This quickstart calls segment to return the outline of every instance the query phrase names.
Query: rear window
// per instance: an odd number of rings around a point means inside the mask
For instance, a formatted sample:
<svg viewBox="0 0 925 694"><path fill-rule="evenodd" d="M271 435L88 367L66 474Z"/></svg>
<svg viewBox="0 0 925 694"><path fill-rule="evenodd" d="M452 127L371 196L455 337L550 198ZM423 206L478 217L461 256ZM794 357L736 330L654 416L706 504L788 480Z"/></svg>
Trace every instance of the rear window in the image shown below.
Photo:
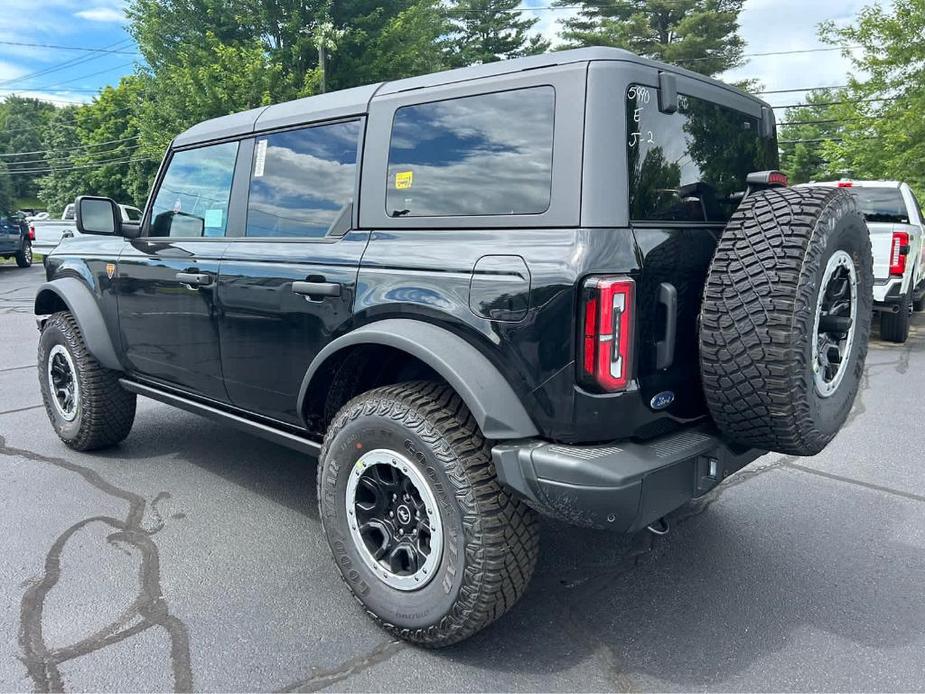
<svg viewBox="0 0 925 694"><path fill-rule="evenodd" d="M555 91L549 86L472 96L399 108L394 117L390 143L386 206L386 213L393 217L541 214L549 208L551 192Z"/></svg>
<svg viewBox="0 0 925 694"><path fill-rule="evenodd" d="M848 189L857 201L860 210L868 222L902 223L909 223L909 215L899 188L853 187Z"/></svg>
<svg viewBox="0 0 925 694"><path fill-rule="evenodd" d="M705 100L680 94L678 112L669 115L658 110L658 89L634 85L627 90L626 103L630 217L635 220L705 222L726 222L738 206L748 173L778 168L778 157L774 138L762 137L759 118Z"/></svg>

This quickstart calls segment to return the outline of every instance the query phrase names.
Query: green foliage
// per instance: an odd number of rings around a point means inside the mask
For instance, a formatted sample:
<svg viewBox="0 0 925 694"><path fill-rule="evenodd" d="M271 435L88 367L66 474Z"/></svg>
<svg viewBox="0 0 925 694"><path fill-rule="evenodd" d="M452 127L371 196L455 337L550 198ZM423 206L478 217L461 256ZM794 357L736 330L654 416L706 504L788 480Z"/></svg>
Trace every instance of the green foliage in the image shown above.
<svg viewBox="0 0 925 694"><path fill-rule="evenodd" d="M706 75L715 75L741 63L744 42L738 34L738 19L744 0L623 0L619 2L608 0L555 0L558 6L582 5L578 15L563 22L562 36L566 47L602 45L623 48L647 57L679 65Z"/></svg>
<svg viewBox="0 0 925 694"><path fill-rule="evenodd" d="M15 198L13 188L13 179L9 176L7 164L0 159L0 213L16 211Z"/></svg>
<svg viewBox="0 0 925 694"><path fill-rule="evenodd" d="M846 113L844 106L832 105L847 98L843 90L818 89L808 93L804 106L789 109L778 132L778 138L781 151L781 167L792 183L801 183L813 180L831 180L839 178L846 174L845 165L837 156L832 160L826 146L841 138L844 125L857 116Z"/></svg>
<svg viewBox="0 0 925 694"><path fill-rule="evenodd" d="M29 197L37 194L39 173L21 173L9 176L9 171L37 171L44 168L44 156L41 144L41 130L55 109L51 104L31 98L24 98L13 95L6 98L0 106L0 153L22 152L27 154L1 157L8 166L6 176L11 178L12 193L14 197Z"/></svg>
<svg viewBox="0 0 925 694"><path fill-rule="evenodd" d="M530 33L538 19L522 16L516 10L520 4L520 0L453 0L447 10L452 24L452 32L449 50L449 63L454 67L485 63L546 52L551 44L540 35Z"/></svg>
<svg viewBox="0 0 925 694"><path fill-rule="evenodd" d="M925 89L925 43L921 38L925 33L925 3L921 0L895 0L888 9L875 4L862 10L853 24L841 27L831 23L822 26L823 40L840 45L855 45L863 48L848 53L855 68L867 74L866 80L852 79L844 96L852 103L839 105L833 112L843 121L840 133L841 141L824 142L823 153L826 158L855 178L881 178L905 180L921 194L925 193Z"/></svg>

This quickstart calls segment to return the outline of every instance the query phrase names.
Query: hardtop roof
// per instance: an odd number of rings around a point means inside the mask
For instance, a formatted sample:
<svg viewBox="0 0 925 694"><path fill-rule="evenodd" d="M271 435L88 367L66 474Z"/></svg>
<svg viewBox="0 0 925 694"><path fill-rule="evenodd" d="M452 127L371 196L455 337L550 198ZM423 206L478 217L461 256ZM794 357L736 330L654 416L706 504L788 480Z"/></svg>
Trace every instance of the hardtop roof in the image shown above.
<svg viewBox="0 0 925 694"><path fill-rule="evenodd" d="M365 114L374 95L395 93L560 65L593 61L622 61L669 71L744 95L753 100L767 106L766 102L724 83L686 69L641 57L622 49L607 47L588 47L477 65L331 92L240 112L203 121L191 127L176 137L172 146L179 147L302 123L308 120L326 120Z"/></svg>

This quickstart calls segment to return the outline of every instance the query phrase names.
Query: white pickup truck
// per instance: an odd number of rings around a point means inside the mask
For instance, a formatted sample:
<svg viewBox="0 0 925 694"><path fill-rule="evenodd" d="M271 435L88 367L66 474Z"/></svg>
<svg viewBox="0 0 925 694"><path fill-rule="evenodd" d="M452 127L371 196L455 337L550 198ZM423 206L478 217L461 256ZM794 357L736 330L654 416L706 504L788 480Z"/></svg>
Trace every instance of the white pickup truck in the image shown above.
<svg viewBox="0 0 925 694"><path fill-rule="evenodd" d="M874 310L880 312L880 334L882 339L903 344L909 335L911 312L925 310L925 247L923 243L923 212L909 184L896 181L843 180L829 182L812 182L804 185L847 188L855 197L868 225L872 245L874 268Z"/></svg>
<svg viewBox="0 0 925 694"><path fill-rule="evenodd" d="M44 255L54 249L66 234L76 237L82 235L76 230L75 207L72 202L64 208L60 219L33 220L29 222L30 228L30 237L33 238L32 247L34 252ZM143 214L138 208L126 205L119 205L122 212L122 221L140 222Z"/></svg>

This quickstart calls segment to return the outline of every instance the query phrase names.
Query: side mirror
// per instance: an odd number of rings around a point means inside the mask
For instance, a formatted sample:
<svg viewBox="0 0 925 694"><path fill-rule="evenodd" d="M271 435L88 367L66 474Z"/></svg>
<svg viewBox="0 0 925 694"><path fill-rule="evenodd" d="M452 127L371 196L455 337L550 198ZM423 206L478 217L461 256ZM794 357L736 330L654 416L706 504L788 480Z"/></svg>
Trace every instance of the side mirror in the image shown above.
<svg viewBox="0 0 925 694"><path fill-rule="evenodd" d="M122 235L121 211L116 202L109 198L90 196L79 196L75 202L76 214L76 226L78 231L83 234L108 235Z"/></svg>

